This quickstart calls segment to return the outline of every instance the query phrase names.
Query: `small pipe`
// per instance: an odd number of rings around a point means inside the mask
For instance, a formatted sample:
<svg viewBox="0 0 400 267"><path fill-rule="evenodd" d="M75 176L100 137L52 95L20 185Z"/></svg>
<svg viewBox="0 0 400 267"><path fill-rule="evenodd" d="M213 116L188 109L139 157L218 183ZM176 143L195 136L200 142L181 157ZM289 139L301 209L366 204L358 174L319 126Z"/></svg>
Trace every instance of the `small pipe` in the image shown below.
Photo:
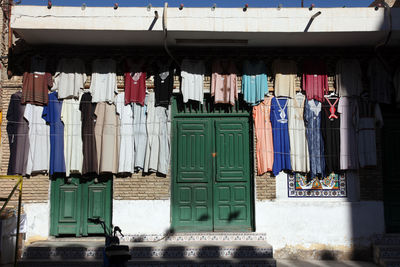
<svg viewBox="0 0 400 267"><path fill-rule="evenodd" d="M314 14L311 18L313 20L320 15L321 15L321 11L318 11L318 12Z"/></svg>
<svg viewBox="0 0 400 267"><path fill-rule="evenodd" d="M8 11L8 30L9 28L8 35L8 49L10 50L12 46L12 41L13 31L11 27L11 15L12 9L11 0L9 0Z"/></svg>
<svg viewBox="0 0 400 267"><path fill-rule="evenodd" d="M156 10L154 11L155 19L158 19L159 18L158 11Z"/></svg>

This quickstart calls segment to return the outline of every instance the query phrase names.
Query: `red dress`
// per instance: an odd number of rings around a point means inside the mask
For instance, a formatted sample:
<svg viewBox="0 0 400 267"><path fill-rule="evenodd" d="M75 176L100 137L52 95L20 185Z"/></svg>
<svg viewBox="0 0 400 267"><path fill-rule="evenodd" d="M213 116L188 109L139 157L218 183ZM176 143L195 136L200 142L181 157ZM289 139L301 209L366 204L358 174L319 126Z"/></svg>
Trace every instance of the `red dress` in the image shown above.
<svg viewBox="0 0 400 267"><path fill-rule="evenodd" d="M126 72L125 75L125 105L129 104L130 103L137 103L143 106L144 104L145 97L146 93L146 72Z"/></svg>
<svg viewBox="0 0 400 267"><path fill-rule="evenodd" d="M314 99L320 102L324 102L324 94L328 94L329 90L328 85L328 78L326 68L326 64L321 60L307 60L303 62L303 88L306 92L306 96L308 100Z"/></svg>

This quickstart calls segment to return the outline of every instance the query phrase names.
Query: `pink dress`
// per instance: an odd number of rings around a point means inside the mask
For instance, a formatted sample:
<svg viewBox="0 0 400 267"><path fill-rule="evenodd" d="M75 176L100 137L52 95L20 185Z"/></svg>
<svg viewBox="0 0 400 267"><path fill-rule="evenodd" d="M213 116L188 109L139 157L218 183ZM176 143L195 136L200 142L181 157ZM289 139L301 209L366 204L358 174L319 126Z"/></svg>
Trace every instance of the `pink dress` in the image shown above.
<svg viewBox="0 0 400 267"><path fill-rule="evenodd" d="M258 105L253 107L253 113L254 125L256 137L256 147L257 167L257 171L258 175L261 175L268 171L272 171L273 164L274 158L274 154L272 132L272 128L270 118L270 110L272 97L265 97L265 100Z"/></svg>
<svg viewBox="0 0 400 267"><path fill-rule="evenodd" d="M234 106L235 101L238 97L237 82L237 70L233 62L228 60L217 60L213 63L212 70L211 95L215 97L215 103L229 103Z"/></svg>

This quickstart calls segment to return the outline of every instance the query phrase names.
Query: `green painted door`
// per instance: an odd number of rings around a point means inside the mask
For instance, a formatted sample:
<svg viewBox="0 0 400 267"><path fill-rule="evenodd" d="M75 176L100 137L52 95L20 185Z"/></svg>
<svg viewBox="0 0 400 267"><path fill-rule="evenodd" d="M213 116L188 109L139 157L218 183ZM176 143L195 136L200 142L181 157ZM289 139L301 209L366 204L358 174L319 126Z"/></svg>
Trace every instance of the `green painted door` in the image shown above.
<svg viewBox="0 0 400 267"><path fill-rule="evenodd" d="M249 117L200 117L198 118L178 118L173 121L173 146L172 150L173 162L172 207L172 228L177 231L252 231L252 201L250 159Z"/></svg>
<svg viewBox="0 0 400 267"><path fill-rule="evenodd" d="M384 208L385 216L386 232L391 233L400 233L400 180L398 176L398 167L400 160L400 154L397 152L400 151L400 117L396 111L390 116L385 116L384 119L383 137L384 161Z"/></svg>
<svg viewBox="0 0 400 267"><path fill-rule="evenodd" d="M88 222L88 218L101 218L106 221L106 225L111 225L111 179L100 182L95 182L94 180L83 182L78 178L71 177L70 179L58 178L51 182L51 220L50 233L55 236L64 235L87 236L93 234L102 234L103 232L100 226Z"/></svg>

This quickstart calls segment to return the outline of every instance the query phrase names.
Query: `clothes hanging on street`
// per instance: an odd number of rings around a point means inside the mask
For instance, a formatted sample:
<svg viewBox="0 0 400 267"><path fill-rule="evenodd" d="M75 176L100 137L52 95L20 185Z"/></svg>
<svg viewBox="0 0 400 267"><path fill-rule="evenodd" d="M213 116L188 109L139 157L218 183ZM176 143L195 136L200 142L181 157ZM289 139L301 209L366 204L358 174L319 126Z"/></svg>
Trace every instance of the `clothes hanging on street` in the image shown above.
<svg viewBox="0 0 400 267"><path fill-rule="evenodd" d="M358 154L360 167L363 168L369 166L377 166L376 136L376 128L379 127L379 128L383 126L383 119L379 105L376 103L372 103L365 99L361 98L358 103L359 111L358 134Z"/></svg>
<svg viewBox="0 0 400 267"><path fill-rule="evenodd" d="M95 133L95 125L96 117L94 113L96 108L96 103L92 103L92 98L91 93L87 92L82 95L79 107L81 114L82 127L81 131L82 137L82 149L83 159L82 170L82 174L93 174L98 172L98 165L96 144Z"/></svg>
<svg viewBox="0 0 400 267"><path fill-rule="evenodd" d="M95 59L92 64L92 73L90 86L90 90L92 97L92 101L96 103L99 102L107 102L111 103L114 101L115 93L117 93L117 83L116 68L116 64L115 60L111 59Z"/></svg>
<svg viewBox="0 0 400 267"><path fill-rule="evenodd" d="M134 102L132 106L133 110L134 138L135 160L134 162L135 170L143 170L144 168L145 155L147 142L146 116L147 110L146 104L147 98L144 106L135 103Z"/></svg>
<svg viewBox="0 0 400 267"><path fill-rule="evenodd" d="M155 100L154 93L150 93L147 97L147 119L146 123L147 135L147 141L145 157L144 172L158 172L166 175L168 171L169 161L169 152L170 148L168 132L168 112L167 108L159 106L155 108Z"/></svg>
<svg viewBox="0 0 400 267"><path fill-rule="evenodd" d="M324 147L324 142L322 138L321 131L321 102L311 99L313 100L306 100L304 114L304 118L306 129L310 162L311 176L315 178L318 174L324 176L325 172Z"/></svg>
<svg viewBox="0 0 400 267"><path fill-rule="evenodd" d="M358 100L354 97L341 97L339 101L338 110L340 114L340 170L358 169L358 150L357 133L356 131L359 119Z"/></svg>
<svg viewBox="0 0 400 267"><path fill-rule="evenodd" d="M46 58L39 56L35 56L31 58L30 71L23 74L23 82L21 102L23 104L28 103L43 106L48 104L48 89L53 85L51 74L46 71L46 66L47 62Z"/></svg>
<svg viewBox="0 0 400 267"><path fill-rule="evenodd" d="M167 108L171 102L172 93L174 85L174 69L168 64L163 64L160 62L158 62L155 72L154 77L155 106L162 106Z"/></svg>
<svg viewBox="0 0 400 267"><path fill-rule="evenodd" d="M302 82L303 84L303 88L306 92L307 99L309 100L314 99L320 102L324 102L324 94L329 94L328 77L325 62L321 60L315 59L310 59L303 62L303 78Z"/></svg>
<svg viewBox="0 0 400 267"><path fill-rule="evenodd" d="M143 106L146 94L146 72L142 63L136 63L131 60L126 61L125 83L125 104L133 103L137 103Z"/></svg>
<svg viewBox="0 0 400 267"><path fill-rule="evenodd" d="M272 127L273 139L274 154L273 173L276 177L281 170L291 170L290 153L290 143L288 131L288 118L287 113L288 99L279 99L275 97L271 101L271 109L270 118Z"/></svg>
<svg viewBox="0 0 400 267"><path fill-rule="evenodd" d="M391 103L391 99L393 91L392 77L391 77L382 61L376 57L375 57L370 60L368 68L369 86L369 92L370 100L374 102L389 104Z"/></svg>
<svg viewBox="0 0 400 267"><path fill-rule="evenodd" d="M229 60L225 60L221 59L222 60L215 60L212 66L211 89L211 95L214 96L214 103L228 103L234 105L236 100L238 99L237 78L237 70L235 65L233 61Z"/></svg>
<svg viewBox="0 0 400 267"><path fill-rule="evenodd" d="M183 102L186 103L190 100L198 101L202 103L204 95L204 84L205 66L203 61L199 60L194 60L184 59L181 64L181 76L182 80L181 85L181 90L183 97Z"/></svg>
<svg viewBox="0 0 400 267"><path fill-rule="evenodd" d="M267 97L258 105L253 107L253 118L256 137L256 146L257 168L257 174L261 175L268 171L272 171L274 158L273 140L272 133L272 129L270 117L271 103L272 97Z"/></svg>
<svg viewBox="0 0 400 267"><path fill-rule="evenodd" d="M308 144L306 136L306 132L304 120L304 112L305 96L301 94L296 94L293 99L288 99L288 125L290 144L291 168L293 171L300 172L307 172L310 170L310 166L308 148Z"/></svg>
<svg viewBox="0 0 400 267"><path fill-rule="evenodd" d="M63 101L58 98L58 92L53 92L49 94L49 101L48 105L44 107L42 117L50 126L50 163L49 172L51 176L55 173L64 173L66 169L65 167L64 146L64 125L61 119L61 113Z"/></svg>
<svg viewBox="0 0 400 267"><path fill-rule="evenodd" d="M341 114L337 112L339 97L327 97L325 101L322 103L321 126L322 134L324 142L324 152L326 176L333 172L337 173L340 169L340 118Z"/></svg>
<svg viewBox="0 0 400 267"><path fill-rule="evenodd" d="M9 141L10 153L9 161L8 166L7 175L26 175L26 170L28 158L29 148L29 140L28 136L29 132L28 122L25 120L24 115L26 105L21 104L22 91L20 91L11 95L11 96L7 112L7 132Z"/></svg>
<svg viewBox="0 0 400 267"><path fill-rule="evenodd" d="M50 132L50 129L46 122L42 117L43 111L43 106L38 106L30 104L27 104L24 113L24 118L28 121L29 127L29 151L26 172L28 176L35 172L45 172L49 170L50 152L50 140L49 136Z"/></svg>
<svg viewBox="0 0 400 267"><path fill-rule="evenodd" d="M268 85L267 70L266 66L264 62L260 60L253 61L245 60L243 64L242 87L241 89L243 93L244 101L251 105L256 105L264 100L265 95L269 92L268 89Z"/></svg>
<svg viewBox="0 0 400 267"><path fill-rule="evenodd" d="M278 59L273 62L272 66L272 70L274 74L274 93L276 97L280 96L284 96L288 97L293 98L295 94L296 81L297 73L297 66L295 61L289 60Z"/></svg>
<svg viewBox="0 0 400 267"><path fill-rule="evenodd" d="M336 65L336 90L337 94L341 97L345 97L358 96L360 95L363 89L362 82L362 74L360 65L358 59L340 59Z"/></svg>
<svg viewBox="0 0 400 267"><path fill-rule="evenodd" d="M56 72L54 76L54 82L52 90L58 90L58 98L61 99L72 97L77 98L79 97L79 93L84 89L84 84L87 78L85 70L85 66L83 61L78 58L63 58L58 63Z"/></svg>
<svg viewBox="0 0 400 267"><path fill-rule="evenodd" d="M70 98L72 99L64 99L61 112L61 119L64 124L64 151L66 171L67 178L71 172L77 173L82 173L83 157L83 148L81 132L82 126L81 116L81 112L79 108L80 103L80 99ZM82 98L82 92L79 97Z"/></svg>
<svg viewBox="0 0 400 267"><path fill-rule="evenodd" d="M120 140L119 159L119 163L118 172L123 173L134 173L135 169L134 162L134 157L135 153L134 146L134 134L133 113L132 104L125 104L125 93L122 92L117 95L115 102L116 107L116 111L118 114L120 129Z"/></svg>

